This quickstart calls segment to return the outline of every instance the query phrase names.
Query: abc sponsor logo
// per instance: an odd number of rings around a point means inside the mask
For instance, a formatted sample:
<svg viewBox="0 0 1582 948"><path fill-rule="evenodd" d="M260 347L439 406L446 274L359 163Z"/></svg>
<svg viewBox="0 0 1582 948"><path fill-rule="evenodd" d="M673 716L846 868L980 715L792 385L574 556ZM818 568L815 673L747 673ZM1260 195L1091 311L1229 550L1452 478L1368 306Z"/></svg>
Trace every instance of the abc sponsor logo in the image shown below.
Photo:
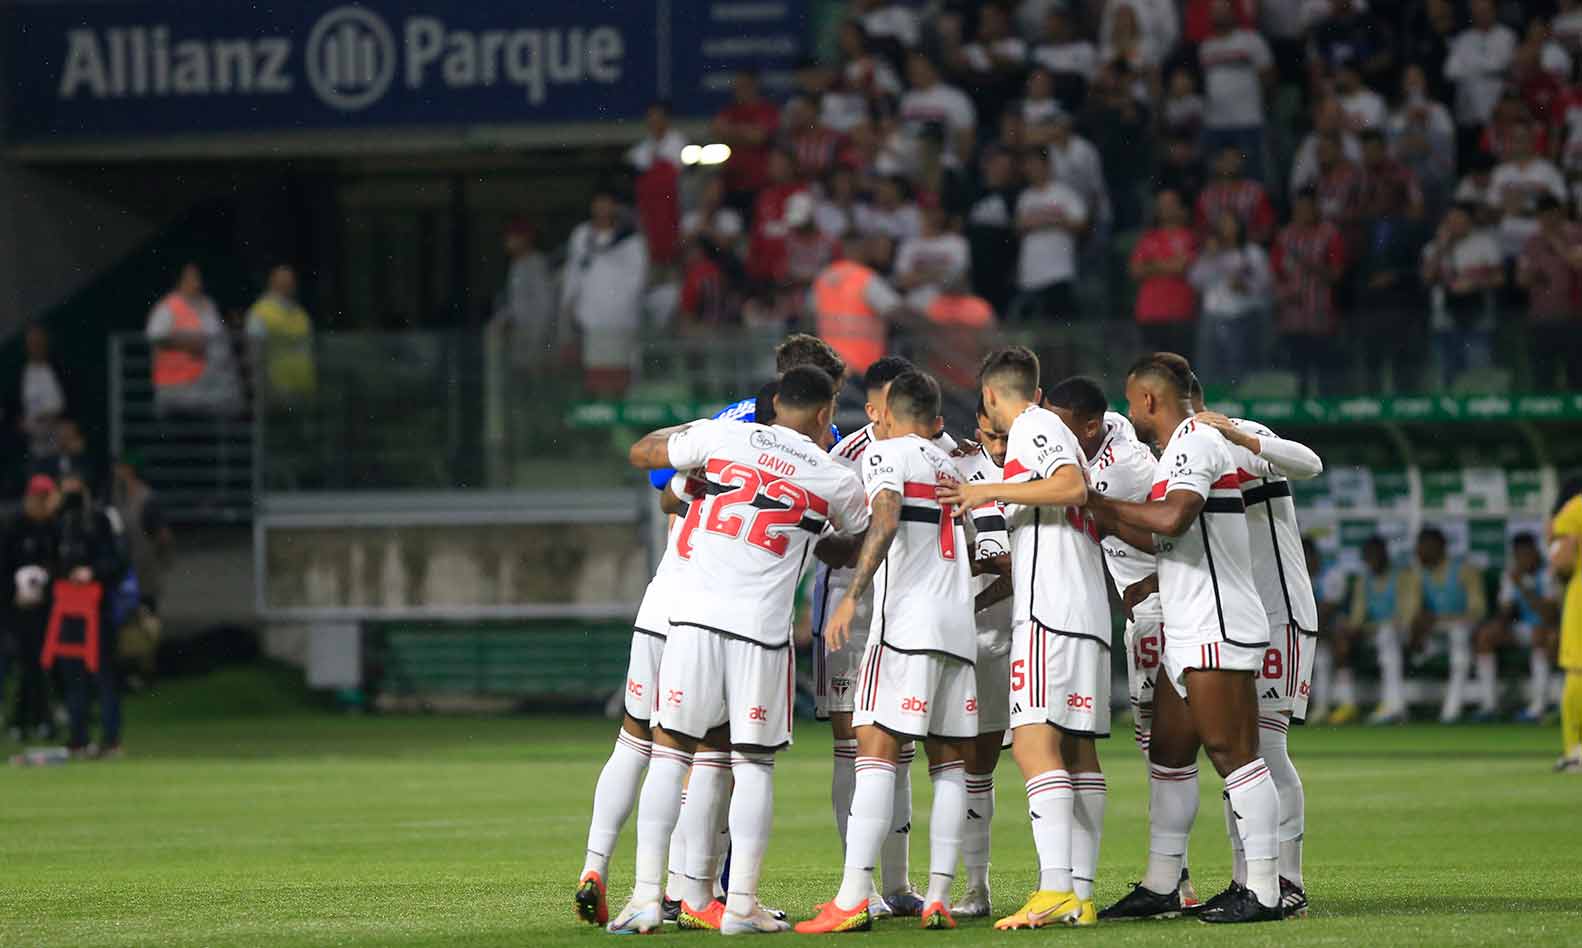
<svg viewBox="0 0 1582 948"><path fill-rule="evenodd" d="M964 704L964 710L966 713L975 714L978 712L979 705L976 697L967 698Z"/></svg>
<svg viewBox="0 0 1582 948"><path fill-rule="evenodd" d="M636 698L642 698L644 692L644 688L642 684L632 679L628 679L627 686L627 691Z"/></svg>
<svg viewBox="0 0 1582 948"><path fill-rule="evenodd" d="M928 701L914 696L910 696L902 700L900 705L900 709L903 713L916 714L920 715L927 713L928 707Z"/></svg>
<svg viewBox="0 0 1582 948"><path fill-rule="evenodd" d="M1086 696L1075 693L1070 693L1067 697L1067 706L1074 709L1092 711L1094 700L1092 696Z"/></svg>
<svg viewBox="0 0 1582 948"><path fill-rule="evenodd" d="M767 721L767 708L763 706L755 706L748 709L748 721L756 723L761 723Z"/></svg>
<svg viewBox="0 0 1582 948"><path fill-rule="evenodd" d="M667 703L672 706L681 706L684 696L684 691L677 689L669 689L667 695Z"/></svg>

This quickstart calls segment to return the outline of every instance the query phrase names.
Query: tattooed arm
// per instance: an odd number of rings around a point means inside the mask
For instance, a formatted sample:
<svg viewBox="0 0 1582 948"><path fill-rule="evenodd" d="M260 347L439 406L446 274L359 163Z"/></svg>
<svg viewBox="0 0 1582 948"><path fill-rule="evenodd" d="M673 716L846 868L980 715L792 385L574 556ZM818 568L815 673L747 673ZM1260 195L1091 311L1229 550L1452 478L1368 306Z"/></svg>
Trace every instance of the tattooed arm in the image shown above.
<svg viewBox="0 0 1582 948"><path fill-rule="evenodd" d="M886 556L899 525L901 498L898 492L891 490L881 490L873 495L871 502L871 520L857 561L855 576L843 599L829 619L824 634L826 647L832 651L841 648L851 636L850 627L856 612L857 602L869 591L874 576Z"/></svg>

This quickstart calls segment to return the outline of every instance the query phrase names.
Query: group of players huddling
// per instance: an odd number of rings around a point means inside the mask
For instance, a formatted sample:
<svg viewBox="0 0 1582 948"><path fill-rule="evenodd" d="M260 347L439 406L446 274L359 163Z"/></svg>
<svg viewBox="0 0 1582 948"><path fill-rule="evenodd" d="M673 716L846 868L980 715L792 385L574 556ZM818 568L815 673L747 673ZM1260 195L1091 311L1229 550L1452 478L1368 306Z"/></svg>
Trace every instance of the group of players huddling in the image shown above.
<svg viewBox="0 0 1582 948"><path fill-rule="evenodd" d="M959 442L943 431L939 384L898 357L879 359L864 374L870 424L837 442L830 420L845 365L822 340L797 334L776 348L778 380L712 419L653 431L630 448L632 464L652 471L671 522L665 553L636 617L621 733L597 783L585 865L574 899L580 916L615 933L652 933L665 922L732 935L787 931L784 914L761 906L756 893L772 819L774 753L790 744L794 695L793 612L802 573L815 562L814 617L818 713L833 723L832 805L845 856L840 890L795 929L806 934L865 930L882 915L917 915L925 929L955 928L955 917L988 917L993 774L1005 738L1025 781L1039 880L1036 892L995 927L1013 929L1193 915L1208 923L1256 922L1303 915L1303 788L1285 747L1289 724L1305 716L1317 613L1288 480L1321 473L1317 455L1258 424L1203 411L1201 387L1184 358L1167 352L1142 356L1125 378L1129 418L1110 411L1098 384L1078 376L1041 391L1038 358L1020 346L997 350L982 362L976 436ZM1095 743L1110 733L1109 581L1121 596L1136 739L1149 764L1150 836L1146 874L1124 899L1099 912L1092 899L1107 790ZM1197 756L1201 747L1222 779L1234 878L1221 894L1199 904L1187 870L1187 841L1199 804ZM927 888L919 897L907 877L914 744L923 742L933 787ZM634 803L638 809L635 878L631 900L612 921L606 901L609 856ZM958 860L969 874L963 898L949 902ZM729 850L728 892L719 884Z"/></svg>

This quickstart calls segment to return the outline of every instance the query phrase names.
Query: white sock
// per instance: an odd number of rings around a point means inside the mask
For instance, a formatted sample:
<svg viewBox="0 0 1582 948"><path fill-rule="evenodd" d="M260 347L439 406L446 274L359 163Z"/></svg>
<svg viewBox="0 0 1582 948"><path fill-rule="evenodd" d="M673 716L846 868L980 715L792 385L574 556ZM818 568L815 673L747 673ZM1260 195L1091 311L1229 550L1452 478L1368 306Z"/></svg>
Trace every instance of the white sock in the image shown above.
<svg viewBox="0 0 1582 948"><path fill-rule="evenodd" d="M1533 716L1541 715L1548 706L1548 694L1550 689L1551 665L1548 655L1538 648L1532 648L1529 655L1530 695L1529 710Z"/></svg>
<svg viewBox="0 0 1582 948"><path fill-rule="evenodd" d="M676 826L669 843L667 864L668 868L666 883L664 889L666 897L672 899L685 899L688 888L686 883L688 828L689 817L688 808L688 790L685 786L682 791L680 808Z"/></svg>
<svg viewBox="0 0 1582 948"><path fill-rule="evenodd" d="M642 777L650 761L651 744L622 730L596 784L583 873L595 872L608 883L608 863L621 829L631 812L642 784Z"/></svg>
<svg viewBox="0 0 1582 948"><path fill-rule="evenodd" d="M1198 770L1196 765L1178 768L1151 763L1149 787L1149 850L1147 867L1141 885L1152 892L1163 894L1176 890L1179 886L1181 872L1185 864L1188 837L1199 807Z"/></svg>
<svg viewBox="0 0 1582 948"><path fill-rule="evenodd" d="M713 900L715 849L720 818L725 809L730 787L730 753L723 751L701 751L694 755L693 767L676 834L676 838L684 838L685 860L683 864L681 886L670 890L670 897L684 901L692 908L703 909ZM673 839L672 852L677 848Z"/></svg>
<svg viewBox="0 0 1582 948"><path fill-rule="evenodd" d="M1074 791L1074 820L1072 836L1072 868L1075 893L1079 899L1092 899L1099 854L1107 792L1106 778L1099 771L1071 774Z"/></svg>
<svg viewBox="0 0 1582 948"><path fill-rule="evenodd" d="M930 777L933 795L929 826L930 860L930 875L924 902L925 906L938 902L948 907L956 865L961 851L966 820L967 794L965 779L965 765L961 760L930 766Z"/></svg>
<svg viewBox="0 0 1582 948"><path fill-rule="evenodd" d="M835 898L836 906L849 911L868 901L873 885L873 871L881 850L891 829L897 766L889 761L876 757L858 757L855 762L855 784L849 817L842 884Z"/></svg>
<svg viewBox="0 0 1582 948"><path fill-rule="evenodd" d="M987 891L990 860L992 823L995 807L993 773L983 774L967 774L965 778L968 810L963 839L963 864L966 871L969 890Z"/></svg>
<svg viewBox="0 0 1582 948"><path fill-rule="evenodd" d="M711 894L714 899L722 900L726 897L722 884L722 877L724 864L729 852L729 789L735 785L728 769L726 774L731 783L727 788L727 798L718 806L710 844L709 865L708 875L710 880Z"/></svg>
<svg viewBox="0 0 1582 948"><path fill-rule="evenodd" d="M757 889L773 817L773 774L774 758L772 754L746 754L732 753L731 764L735 785L730 806L729 827L732 855L730 885L725 908L736 915L751 915L758 908Z"/></svg>
<svg viewBox="0 0 1582 948"><path fill-rule="evenodd" d="M1259 753L1266 764L1276 787L1279 799L1280 819L1278 831L1279 853L1279 874L1299 888L1303 887L1302 866L1302 845L1305 826L1305 795L1300 777L1289 755L1288 746L1289 720L1283 715L1260 715Z"/></svg>
<svg viewBox="0 0 1582 948"><path fill-rule="evenodd" d="M912 818L912 803L910 773L912 763L916 755L915 743L907 743L901 746L897 765L891 826L892 830L883 844L880 862L884 894L892 894L909 889L909 841Z"/></svg>
<svg viewBox="0 0 1582 948"><path fill-rule="evenodd" d="M1259 757L1225 777L1225 793L1231 807L1247 860L1246 885L1264 906L1272 907L1279 904L1280 897L1278 881L1278 833L1280 821L1280 798L1267 764Z"/></svg>
<svg viewBox="0 0 1582 948"><path fill-rule="evenodd" d="M1229 798L1222 794L1226 830L1232 852L1232 881L1240 885L1246 886L1247 868L1245 852L1239 829Z"/></svg>
<svg viewBox="0 0 1582 948"><path fill-rule="evenodd" d="M1449 645L1449 673L1446 691L1440 715L1442 721L1452 720L1460 716L1464 704L1463 695L1470 673L1473 658L1470 640L1470 630L1459 624L1451 624L1446 628Z"/></svg>
<svg viewBox="0 0 1582 948"><path fill-rule="evenodd" d="M1401 641L1393 625L1381 625L1378 630L1376 638L1376 649L1381 675L1381 705L1392 714L1405 711L1404 660Z"/></svg>
<svg viewBox="0 0 1582 948"><path fill-rule="evenodd" d="M1352 705L1356 703L1354 677L1351 667L1338 668L1335 673L1334 686L1335 703L1342 705Z"/></svg>
<svg viewBox="0 0 1582 948"><path fill-rule="evenodd" d="M633 900L641 902L661 899L667 849L678 820L684 781L693 760L691 755L674 748L656 745L652 749L651 764L638 802L636 867Z"/></svg>
<svg viewBox="0 0 1582 948"><path fill-rule="evenodd" d="M854 768L857 752L857 741L853 739L835 739L833 749L833 762L831 782L831 802L839 837L843 848L847 837L847 821L851 808L855 781Z"/></svg>
<svg viewBox="0 0 1582 948"><path fill-rule="evenodd" d="M1492 654L1478 654L1475 662L1480 708L1485 713L1492 714L1497 711L1496 655Z"/></svg>
<svg viewBox="0 0 1582 948"><path fill-rule="evenodd" d="M1026 781L1029 813L1040 869L1038 889L1050 891L1069 892L1073 890L1071 851L1072 824L1074 820L1074 796L1070 776L1065 769L1045 771Z"/></svg>

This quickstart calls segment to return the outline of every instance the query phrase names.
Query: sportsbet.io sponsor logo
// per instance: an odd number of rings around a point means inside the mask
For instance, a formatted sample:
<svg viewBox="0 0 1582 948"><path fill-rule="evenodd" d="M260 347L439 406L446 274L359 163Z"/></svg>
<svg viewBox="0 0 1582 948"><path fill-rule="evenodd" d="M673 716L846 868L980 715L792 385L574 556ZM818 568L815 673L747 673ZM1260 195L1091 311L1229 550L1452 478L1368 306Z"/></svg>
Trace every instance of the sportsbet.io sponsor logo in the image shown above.
<svg viewBox="0 0 1582 948"><path fill-rule="evenodd" d="M163 24L66 30L56 93L59 100L122 100L291 95L303 81L321 103L340 112L358 112L380 103L396 86L429 92L515 86L531 106L544 103L554 87L594 83L611 86L624 76L627 41L620 29L607 25L509 29L453 29L437 16L415 15L393 25L365 6L339 5L315 20L306 37L282 35L192 35L190 26Z"/></svg>

